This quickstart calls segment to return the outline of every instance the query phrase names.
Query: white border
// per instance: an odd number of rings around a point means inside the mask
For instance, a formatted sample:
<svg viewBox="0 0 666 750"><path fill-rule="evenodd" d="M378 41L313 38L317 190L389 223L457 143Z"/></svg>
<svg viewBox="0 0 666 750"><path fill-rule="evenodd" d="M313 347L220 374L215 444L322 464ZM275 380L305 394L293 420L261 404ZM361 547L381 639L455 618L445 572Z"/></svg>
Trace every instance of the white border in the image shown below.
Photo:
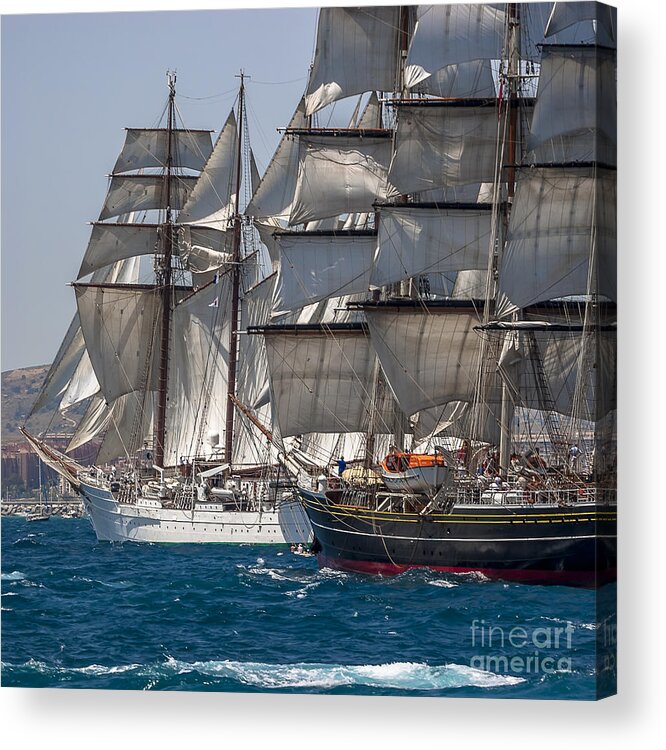
<svg viewBox="0 0 666 750"><path fill-rule="evenodd" d="M0 730L6 747L19 748L190 748L207 746L231 748L350 748L373 747L436 748L461 743L466 747L529 748L656 747L656 737L663 736L664 651L661 639L664 627L664 570L661 557L666 491L663 478L666 455L663 420L664 358L660 355L666 341L663 318L666 212L664 182L663 56L666 49L665 4L646 0L619 0L620 195L620 499L620 584L619 653L620 695L597 704L569 702L459 699L180 693L147 693L87 690L1 689L0 694ZM4 0L2 13L91 11L83 2L48 2ZM116 0L95 3L95 10L182 9L184 3ZM233 7L231 3L196 1L196 9ZM235 7L269 7L272 3L245 1ZM312 5L306 2L284 2L277 5Z"/></svg>

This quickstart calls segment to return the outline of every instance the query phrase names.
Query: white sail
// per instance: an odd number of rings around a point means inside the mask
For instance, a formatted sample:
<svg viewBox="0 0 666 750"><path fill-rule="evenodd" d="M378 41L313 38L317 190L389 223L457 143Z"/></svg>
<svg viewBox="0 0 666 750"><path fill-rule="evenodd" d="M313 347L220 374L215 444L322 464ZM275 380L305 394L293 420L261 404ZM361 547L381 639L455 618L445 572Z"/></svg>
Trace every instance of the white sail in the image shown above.
<svg viewBox="0 0 666 750"><path fill-rule="evenodd" d="M472 208L440 207L432 208L415 204L381 206L378 236L377 253L371 279L372 285L380 287L404 279L423 274L471 269L487 268L491 231L492 212L483 206Z"/></svg>
<svg viewBox="0 0 666 750"><path fill-rule="evenodd" d="M191 273L194 288L199 288L212 281L216 273L220 272L232 260L233 232L224 232L204 226L192 225L184 225L179 228L179 252L184 268Z"/></svg>
<svg viewBox="0 0 666 750"><path fill-rule="evenodd" d="M374 233L340 232L323 234L297 233L277 235L281 258L278 283L274 304L274 314L293 311L328 298L368 291L370 275L377 237Z"/></svg>
<svg viewBox="0 0 666 750"><path fill-rule="evenodd" d="M358 8L324 8L320 10L315 58L306 93L306 114L310 115L328 104L342 98L373 90L395 91L398 68L398 46L400 23L400 10L399 6L385 7L366 7Z"/></svg>
<svg viewBox="0 0 666 750"><path fill-rule="evenodd" d="M440 71L455 71L456 77L461 76L459 83L463 84L463 77L471 71L490 71L490 65L479 66L479 61L497 60L502 56L506 21L506 11L491 4L448 4L444 5L425 5L417 7L417 23L409 49L405 74L406 85L411 88ZM469 84L464 84L450 91L449 96L473 96L486 95L487 87L482 95L482 88L469 90ZM473 66L460 65L475 62Z"/></svg>
<svg viewBox="0 0 666 750"><path fill-rule="evenodd" d="M306 118L304 112L304 101L302 98L285 132L282 137L273 157L246 210L246 215L254 217L256 221L265 222L269 220L289 220L293 198L295 191L298 172L299 152L298 136L290 134L288 130L304 128L306 124Z"/></svg>
<svg viewBox="0 0 666 750"><path fill-rule="evenodd" d="M373 210L373 202L385 201L398 194L387 182L387 171L391 155L391 141L386 138L364 137L360 135L346 136L328 135L300 135L298 180L289 221L292 225L353 212L368 212Z"/></svg>
<svg viewBox="0 0 666 750"><path fill-rule="evenodd" d="M322 330L281 331L265 333L274 416L283 437L313 432L335 433L364 431L368 425L372 393L371 383L375 367L375 355L366 334L357 330L335 331L326 327Z"/></svg>
<svg viewBox="0 0 666 750"><path fill-rule="evenodd" d="M136 211L143 211L167 208L167 198L166 179L160 175L135 175L115 175L111 177L109 190L103 207L99 217L102 220ZM197 179L196 177L182 175L171 179L169 207L173 210L180 210L184 204Z"/></svg>
<svg viewBox="0 0 666 750"><path fill-rule="evenodd" d="M544 45L537 97L528 144L528 159L537 164L597 161L607 165L615 165L617 144L616 119L616 91L615 50L593 46L554 46Z"/></svg>
<svg viewBox="0 0 666 750"><path fill-rule="evenodd" d="M455 65L449 65L418 81L412 87L412 91L421 94L430 94L434 96L445 98L490 98L496 96L496 88L493 73L493 63L488 60L476 60Z"/></svg>
<svg viewBox="0 0 666 750"><path fill-rule="evenodd" d="M414 425L414 440L417 444L443 434L455 434L456 428L460 431L460 435L464 434L464 422L469 416L471 406L469 402L454 401L443 405L419 411L414 417L412 421ZM430 448L425 446L426 451Z"/></svg>
<svg viewBox="0 0 666 750"><path fill-rule="evenodd" d="M225 230L235 212L233 189L235 182L235 176L238 145L238 136L235 116L232 110L216 142L212 153L178 218L179 223L204 225L219 230Z"/></svg>
<svg viewBox="0 0 666 750"><path fill-rule="evenodd" d="M56 397L62 398L68 387L85 351L85 343L80 326L78 311L74 316L66 334L50 367L39 395L32 407L30 415L34 414ZM96 271L90 280L94 283L126 284L135 282L138 278L139 267L138 259L121 261Z"/></svg>
<svg viewBox="0 0 666 750"><path fill-rule="evenodd" d="M522 308L540 301L566 296L598 293L615 300L617 295L616 256L616 175L614 170L587 168L533 168L520 170L500 274L499 290L514 306ZM506 305L501 305L498 315L506 311Z"/></svg>
<svg viewBox="0 0 666 750"><path fill-rule="evenodd" d="M236 392L237 399L254 414L255 418L268 430L272 432L272 410L268 377L268 366L264 338L259 335L244 335L240 337ZM269 454L276 461L274 446L269 450L267 437L241 412L237 410L235 420L233 455L236 464L248 464L257 465L266 463ZM274 273L243 294L241 312L241 324L244 330L254 326L261 326L269 324L276 276Z"/></svg>
<svg viewBox="0 0 666 750"><path fill-rule="evenodd" d="M97 394L92 398L84 415L78 424L76 430L67 447L67 453L88 442L106 429L110 418L110 411L105 400L101 394Z"/></svg>
<svg viewBox="0 0 666 750"><path fill-rule="evenodd" d="M61 400L59 408L62 411L98 393L99 389L99 385L87 351L84 351L77 367Z"/></svg>
<svg viewBox="0 0 666 750"><path fill-rule="evenodd" d="M98 465L122 456L126 457L131 447L130 442L141 443L151 437L152 407L152 393L145 394L132 392L119 397L109 405L100 394L93 397L84 416L80 422L67 447L68 453L103 433L105 434L96 458ZM136 440L132 442L132 432L138 432Z"/></svg>
<svg viewBox="0 0 666 750"><path fill-rule="evenodd" d="M177 465L183 456L212 456L223 442L226 413L228 378L228 357L231 287L230 274L223 274L217 284L212 284L186 298L174 308L172 315L172 328L179 333L173 338L169 364L169 397L167 409L165 445L165 465Z"/></svg>
<svg viewBox="0 0 666 750"><path fill-rule="evenodd" d="M210 131L204 130L171 130L171 144L169 144L169 131L165 129L139 129L129 128L126 132L126 141L113 169L114 173L150 168L166 169L169 151L171 147L171 166L175 168L186 168L198 171L202 169L212 150Z"/></svg>
<svg viewBox="0 0 666 750"><path fill-rule="evenodd" d="M356 126L360 129L373 129L381 127L382 111L381 106L377 94L373 91L368 98L366 105ZM350 128L355 126L350 124Z"/></svg>
<svg viewBox="0 0 666 750"><path fill-rule="evenodd" d="M32 407L31 415L37 413L44 406L57 397L62 395L66 389L85 349L85 346L77 312L72 320L66 334L50 367L39 395Z"/></svg>
<svg viewBox="0 0 666 750"><path fill-rule="evenodd" d="M484 300L487 296L487 270L467 270L458 272L455 281L452 293L452 298L461 300L465 299Z"/></svg>
<svg viewBox="0 0 666 750"><path fill-rule="evenodd" d="M416 193L442 187L494 181L498 132L498 118L495 106L471 106L454 103L438 103L434 105L399 105L395 149L388 175L389 182L403 194Z"/></svg>
<svg viewBox="0 0 666 750"><path fill-rule="evenodd" d="M467 308L451 308L441 309L434 308L427 311L371 308L366 310L372 344L378 355L385 375L402 410L409 415L421 410L453 401L473 401L477 386L476 373L479 365L481 339L473 328L480 323L478 317Z"/></svg>
<svg viewBox="0 0 666 750"><path fill-rule="evenodd" d="M87 350L103 395L109 404L120 396L133 390L154 389L157 375L153 362L157 355L157 325L161 308L160 298L154 289L123 288L119 286L82 285L76 284L75 289L81 327Z"/></svg>
<svg viewBox="0 0 666 750"><path fill-rule="evenodd" d="M594 21L612 41L616 38L617 17L617 11L614 7L597 2L555 2L545 30L545 36L549 37L568 28L573 25L585 21Z"/></svg>
<svg viewBox="0 0 666 750"><path fill-rule="evenodd" d="M155 224L133 224L127 223L109 224L94 222L90 240L76 279L79 279L103 267L123 259L138 256L152 254L156 252L159 240L159 226Z"/></svg>
<svg viewBox="0 0 666 750"><path fill-rule="evenodd" d="M119 457L133 458L131 451L133 445L141 445L151 441L153 429L153 392L132 392L119 397L109 411L109 418L103 440L96 457L96 464L103 464Z"/></svg>
<svg viewBox="0 0 666 750"><path fill-rule="evenodd" d="M260 409L269 402L269 386L265 344L262 337L257 335L243 335L240 340L240 353L238 365L237 394L240 401L252 410ZM242 325L244 329L267 325L270 321L277 275L272 274L244 294L242 302Z"/></svg>

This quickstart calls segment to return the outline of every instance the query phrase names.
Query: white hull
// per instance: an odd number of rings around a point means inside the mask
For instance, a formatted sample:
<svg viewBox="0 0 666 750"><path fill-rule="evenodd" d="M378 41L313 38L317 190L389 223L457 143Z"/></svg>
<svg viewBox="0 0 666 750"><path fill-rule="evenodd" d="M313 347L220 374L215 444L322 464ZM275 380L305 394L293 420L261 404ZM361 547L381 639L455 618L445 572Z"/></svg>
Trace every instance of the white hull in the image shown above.
<svg viewBox="0 0 666 750"><path fill-rule="evenodd" d="M108 489L83 482L80 488L82 499L98 539L102 541L129 541L163 543L226 543L269 544L306 543L310 541L311 528L303 511L303 519L297 519L291 502L286 504L288 520L281 523L282 510L258 511L231 511L214 502L198 504L192 509L187 510L161 507L159 501L140 499L133 504L119 503Z"/></svg>

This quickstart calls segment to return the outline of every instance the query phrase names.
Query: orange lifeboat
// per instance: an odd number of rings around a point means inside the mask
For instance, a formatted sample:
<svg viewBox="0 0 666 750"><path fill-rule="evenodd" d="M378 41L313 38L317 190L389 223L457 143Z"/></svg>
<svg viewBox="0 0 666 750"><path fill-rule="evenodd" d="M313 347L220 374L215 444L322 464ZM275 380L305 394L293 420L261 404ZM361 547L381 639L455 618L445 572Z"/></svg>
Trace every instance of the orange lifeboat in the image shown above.
<svg viewBox="0 0 666 750"><path fill-rule="evenodd" d="M434 455L430 454L422 454L406 452L395 452L386 456L382 464L382 468L389 473L401 473L411 469L440 466L444 468L447 464L443 456L439 454Z"/></svg>

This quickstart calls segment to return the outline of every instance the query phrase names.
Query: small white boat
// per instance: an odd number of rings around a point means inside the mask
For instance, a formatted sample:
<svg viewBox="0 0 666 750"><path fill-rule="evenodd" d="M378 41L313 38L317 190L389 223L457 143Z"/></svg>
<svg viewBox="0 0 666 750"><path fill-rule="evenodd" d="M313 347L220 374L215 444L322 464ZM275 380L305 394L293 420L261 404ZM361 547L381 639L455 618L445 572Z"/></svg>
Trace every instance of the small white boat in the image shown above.
<svg viewBox="0 0 666 750"><path fill-rule="evenodd" d="M443 456L439 455L394 452L388 455L381 464L380 472L384 482L389 489L394 491L423 492L429 493L437 490L451 478L451 472Z"/></svg>

